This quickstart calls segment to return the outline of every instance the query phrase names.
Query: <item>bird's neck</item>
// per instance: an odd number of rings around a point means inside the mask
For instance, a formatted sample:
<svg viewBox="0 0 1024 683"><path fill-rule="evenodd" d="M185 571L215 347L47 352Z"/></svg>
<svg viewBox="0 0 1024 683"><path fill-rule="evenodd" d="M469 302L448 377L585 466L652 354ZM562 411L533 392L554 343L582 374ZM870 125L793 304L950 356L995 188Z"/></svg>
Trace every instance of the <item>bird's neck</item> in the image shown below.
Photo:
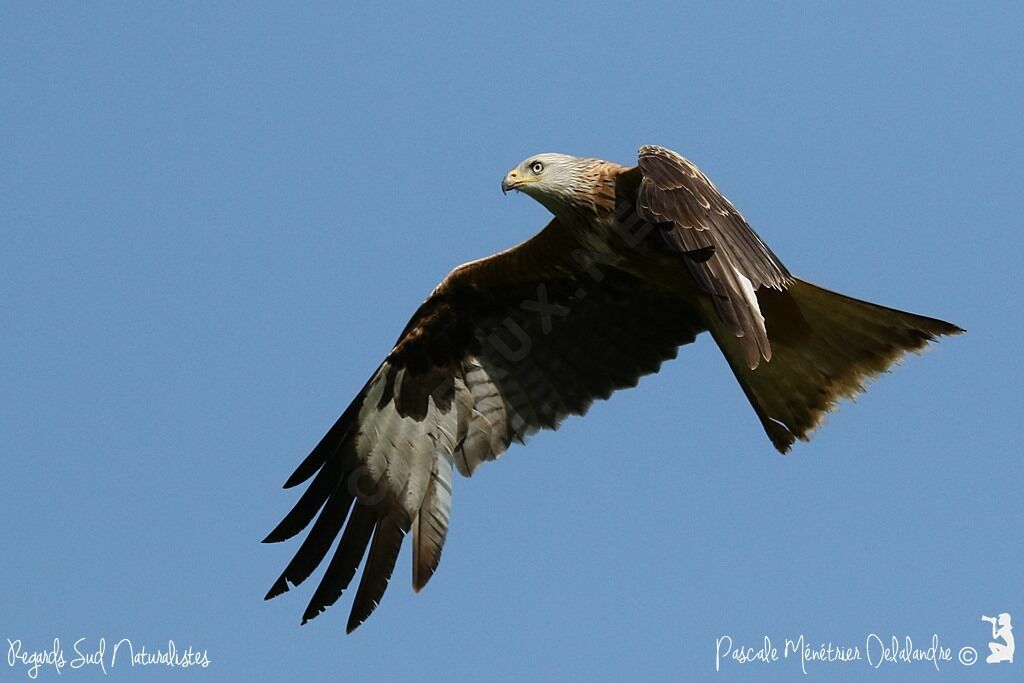
<svg viewBox="0 0 1024 683"><path fill-rule="evenodd" d="M564 193L536 198L561 221L570 224L605 222L614 220L616 204L616 177L626 168L617 164L596 160L578 172L573 183L569 185Z"/></svg>

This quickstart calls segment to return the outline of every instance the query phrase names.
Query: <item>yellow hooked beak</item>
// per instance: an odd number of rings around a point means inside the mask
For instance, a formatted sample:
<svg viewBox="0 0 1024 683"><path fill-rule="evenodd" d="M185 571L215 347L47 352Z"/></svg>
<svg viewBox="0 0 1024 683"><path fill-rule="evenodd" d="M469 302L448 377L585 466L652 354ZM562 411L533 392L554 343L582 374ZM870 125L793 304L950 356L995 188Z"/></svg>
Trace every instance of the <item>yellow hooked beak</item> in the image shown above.
<svg viewBox="0 0 1024 683"><path fill-rule="evenodd" d="M509 190L518 189L525 185L538 182L538 178L530 176L523 177L518 170L512 170L505 177L501 184L502 193L507 193Z"/></svg>

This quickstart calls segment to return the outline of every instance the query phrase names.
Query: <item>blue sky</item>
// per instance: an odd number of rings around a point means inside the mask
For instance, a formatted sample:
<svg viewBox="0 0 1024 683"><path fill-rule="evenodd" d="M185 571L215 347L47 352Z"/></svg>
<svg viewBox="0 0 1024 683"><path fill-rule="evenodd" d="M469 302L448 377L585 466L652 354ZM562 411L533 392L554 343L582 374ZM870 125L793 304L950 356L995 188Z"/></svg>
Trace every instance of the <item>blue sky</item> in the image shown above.
<svg viewBox="0 0 1024 683"><path fill-rule="evenodd" d="M69 653L78 638L206 649L212 664L205 670L114 669L108 679L243 680L695 678L705 680L963 680L962 664L817 664L803 677L797 661L715 667L716 638L759 646L765 636L861 646L870 633L953 647L988 648L983 614L1010 612L1024 624L1024 556L1021 552L1021 282L1023 11L1013 4L715 4L714 8L534 3L389 9L191 4L61 6L7 3L0 7L0 283L1 481L0 635L41 651L58 636ZM774 452L710 338L702 338L656 375L456 483L452 527L439 573L419 596L411 591L407 549L379 611L352 637L343 635L349 599L300 629L309 585L267 604L261 598L297 546L258 543L297 497L279 487L380 361L416 306L451 267L519 242L546 222L545 209L523 197L502 197L498 184L508 168L535 151L558 151L630 162L647 142L673 147L703 167L796 274L851 295L951 320L970 330L887 374L786 458ZM1019 680L1020 662L970 668L970 680ZM0 660L0 680L24 680L25 669ZM103 678L91 667L61 673L62 681Z"/></svg>

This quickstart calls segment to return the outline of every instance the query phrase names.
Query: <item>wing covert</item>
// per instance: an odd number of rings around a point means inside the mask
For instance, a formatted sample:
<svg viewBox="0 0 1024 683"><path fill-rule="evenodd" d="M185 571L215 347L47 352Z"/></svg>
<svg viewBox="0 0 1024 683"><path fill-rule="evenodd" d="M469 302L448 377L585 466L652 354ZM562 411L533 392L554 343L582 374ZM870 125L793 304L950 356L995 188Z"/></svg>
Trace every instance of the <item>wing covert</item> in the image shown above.
<svg viewBox="0 0 1024 683"><path fill-rule="evenodd" d="M771 360L771 350L755 291L763 286L782 290L792 279L787 269L747 223L741 214L694 164L671 150L655 146L645 146L639 150L638 167L643 177L637 193L636 210L641 219L661 226L670 245L685 253L713 249L711 256L705 260L687 260L687 264L699 285L712 296L716 311L737 337L741 337L750 368L756 368L761 358Z"/></svg>

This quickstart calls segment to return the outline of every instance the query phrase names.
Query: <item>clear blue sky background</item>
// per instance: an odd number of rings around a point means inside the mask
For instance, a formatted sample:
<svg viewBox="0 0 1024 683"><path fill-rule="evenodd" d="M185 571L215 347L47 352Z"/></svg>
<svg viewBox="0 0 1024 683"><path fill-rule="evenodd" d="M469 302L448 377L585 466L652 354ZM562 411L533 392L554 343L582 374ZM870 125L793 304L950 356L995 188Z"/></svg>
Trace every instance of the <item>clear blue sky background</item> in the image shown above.
<svg viewBox="0 0 1024 683"><path fill-rule="evenodd" d="M757 645L764 635L861 645L871 632L984 649L990 632L978 617L1007 610L1024 626L1021 363L1023 12L1018 4L882 3L690 6L673 10L619 3L610 9L515 2L495 8L389 9L188 4L0 7L0 305L1 635L36 649L82 637L206 648L213 663L207 671L114 670L112 678L181 680L659 678L755 681L803 679L793 660L713 671L716 637ZM559 151L629 162L645 142L673 147L703 167L795 273L852 295L948 319L970 329L884 377L787 458L774 452L710 338L687 348L660 373L455 484L453 522L441 568L423 594L412 594L407 548L382 606L354 636L344 636L348 598L306 627L298 625L311 585L266 604L261 598L297 546L258 543L297 497L279 486L360 387L424 296L453 266L524 240L548 220L539 204L498 191L505 170L532 152ZM1011 665L887 665L873 672L864 664L811 666L809 680L1017 680L1024 661ZM61 680L91 680L97 674L65 670ZM0 659L0 679L25 679Z"/></svg>

